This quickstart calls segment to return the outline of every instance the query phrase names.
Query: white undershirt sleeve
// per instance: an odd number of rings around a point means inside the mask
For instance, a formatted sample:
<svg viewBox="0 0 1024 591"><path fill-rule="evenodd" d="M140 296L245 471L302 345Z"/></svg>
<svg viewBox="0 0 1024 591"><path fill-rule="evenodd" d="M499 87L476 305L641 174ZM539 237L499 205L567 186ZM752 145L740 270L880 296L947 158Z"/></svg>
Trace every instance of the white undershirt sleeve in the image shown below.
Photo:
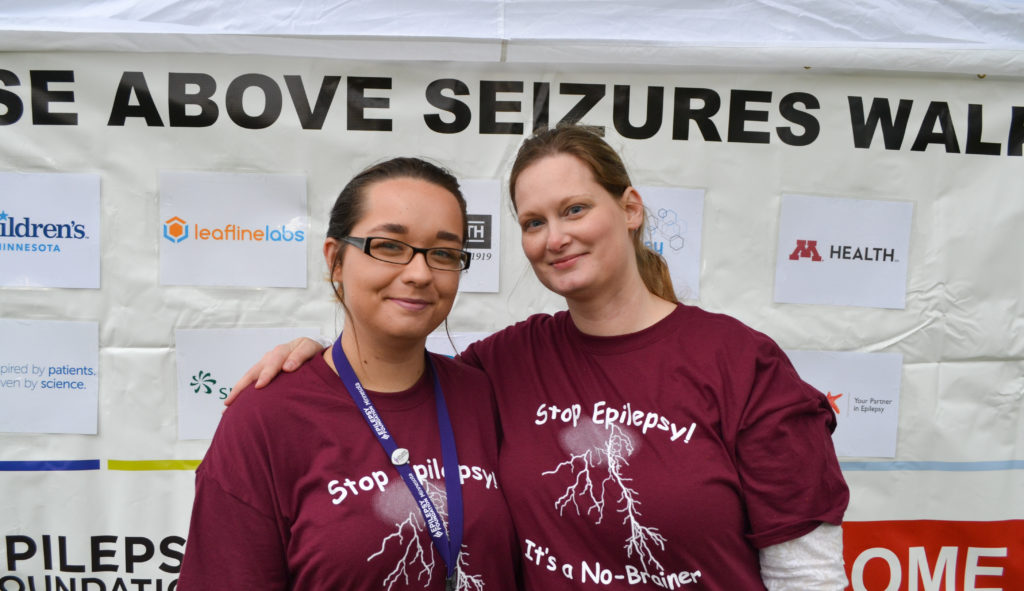
<svg viewBox="0 0 1024 591"><path fill-rule="evenodd" d="M846 588L847 580L844 567L842 530L841 526L822 523L819 527L801 537L764 548L759 551L762 579L768 591L841 591Z"/></svg>

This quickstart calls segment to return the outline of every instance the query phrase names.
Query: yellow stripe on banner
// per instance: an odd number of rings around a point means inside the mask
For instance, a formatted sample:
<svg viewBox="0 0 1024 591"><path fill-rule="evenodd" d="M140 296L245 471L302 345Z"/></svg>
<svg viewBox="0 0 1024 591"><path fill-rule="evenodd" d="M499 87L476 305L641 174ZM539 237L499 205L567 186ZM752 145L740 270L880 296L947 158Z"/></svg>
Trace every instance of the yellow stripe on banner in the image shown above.
<svg viewBox="0 0 1024 591"><path fill-rule="evenodd" d="M194 471L200 464L201 460L159 460L137 461L115 460L107 460L107 466L108 470L130 471L151 471L174 470L183 470Z"/></svg>

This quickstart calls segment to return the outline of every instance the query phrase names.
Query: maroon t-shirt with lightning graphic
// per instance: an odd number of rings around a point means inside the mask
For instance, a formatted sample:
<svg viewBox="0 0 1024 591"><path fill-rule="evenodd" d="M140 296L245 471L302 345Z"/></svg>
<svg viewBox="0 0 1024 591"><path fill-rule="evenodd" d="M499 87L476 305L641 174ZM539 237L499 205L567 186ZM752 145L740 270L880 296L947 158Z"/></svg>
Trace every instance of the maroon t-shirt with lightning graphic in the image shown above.
<svg viewBox="0 0 1024 591"><path fill-rule="evenodd" d="M494 384L503 431L499 474L520 541L527 590L594 590L669 589L734 591L762 589L757 549L805 535L823 522L840 524L849 496L829 435L837 423L825 396L801 380L776 343L732 318L681 304L672 314L648 329L624 336L596 337L580 333L567 313L534 316L469 347L461 359L485 370Z"/></svg>
<svg viewBox="0 0 1024 591"><path fill-rule="evenodd" d="M197 472L195 504L178 587L181 591L240 589L251 590L396 591L445 589L445 565L433 545L416 502L336 374L319 355L293 374L282 374L263 390L248 389L223 415L209 450ZM497 453L496 416L489 381L480 371L440 356L434 357L455 434L463 487L465 526L457 590L500 591L515 589L519 555L507 507L496 477ZM447 510L442 457L430 371L411 390L370 396L397 444L410 450L410 463L447 524Z"/></svg>

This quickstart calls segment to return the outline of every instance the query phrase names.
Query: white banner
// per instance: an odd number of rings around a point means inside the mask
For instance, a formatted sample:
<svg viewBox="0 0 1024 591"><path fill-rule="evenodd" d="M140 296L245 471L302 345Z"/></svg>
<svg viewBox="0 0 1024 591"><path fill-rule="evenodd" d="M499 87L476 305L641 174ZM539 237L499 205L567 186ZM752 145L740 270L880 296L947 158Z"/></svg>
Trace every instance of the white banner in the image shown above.
<svg viewBox="0 0 1024 591"><path fill-rule="evenodd" d="M222 392L270 343L247 338L246 330L290 326L333 337L344 324L320 254L331 204L357 171L391 156L423 156L446 166L467 183L471 215L491 217L490 247L470 247L491 260L474 260L447 325L459 346L537 313L561 310L565 303L538 283L524 258L505 186L513 154L535 126L573 118L603 128L607 139L622 155L651 212L653 238L665 253L682 237L682 258L669 259L683 303L735 316L790 351L811 351L826 357L798 368L839 407L837 444L852 491L849 518L861 520L1012 520L1024 512L1024 437L1019 399L1024 366L1023 282L1017 248L1024 212L1019 193L1024 132L1021 79L1004 77L839 75L817 68L781 73L592 65L361 61L215 54L10 52L0 67L0 160L7 175L83 175L77 206L62 203L49 189L29 204L0 194L0 208L19 223L81 224L100 250L53 277L98 277L90 290L17 283L7 275L9 252L0 245L3 389L0 393L0 524L16 555L10 576L44 589L46 576L108 581L126 575L127 557L155 547L139 578L170 584L187 528L194 470L210 440L178 438L210 433ZM46 436L21 433L25 382L33 366L94 368L91 385L79 375L49 378L84 382L91 397L74 415L76 432ZM54 553L64 535L71 562L87 565L84 573L62 573L43 559L44 534ZM62 350L65 332L38 332L45 322L92 327L74 353ZM90 539L110 535L97 543L119 572L93 571ZM471 240L486 240L486 218L475 216ZM36 417L73 408L53 399ZM431 336L431 349L450 351L442 331ZM221 330L253 345L208 337ZM178 409L181 398L210 407ZM19 261L17 274L42 273ZM0 565L11 556L0 543Z"/></svg>

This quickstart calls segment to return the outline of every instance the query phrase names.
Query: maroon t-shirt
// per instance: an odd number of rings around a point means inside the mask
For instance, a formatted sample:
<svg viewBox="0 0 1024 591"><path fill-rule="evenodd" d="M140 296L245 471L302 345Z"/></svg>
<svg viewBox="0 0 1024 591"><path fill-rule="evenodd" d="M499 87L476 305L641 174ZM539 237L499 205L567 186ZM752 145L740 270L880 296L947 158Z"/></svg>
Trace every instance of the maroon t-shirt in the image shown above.
<svg viewBox="0 0 1024 591"><path fill-rule="evenodd" d="M732 318L681 305L672 314L648 329L624 336L592 337L578 331L567 313L537 315L470 346L461 359L486 371L495 387L503 433L499 475L520 541L527 590L693 589L731 591L762 589L757 549L799 537L823 522L839 524L848 502L848 489L841 474L830 436L837 422L825 397L802 380L774 341Z"/></svg>
<svg viewBox="0 0 1024 591"><path fill-rule="evenodd" d="M370 591L443 590L446 567L433 545L413 497L339 379L319 355L295 373L280 376L264 389L246 391L223 417L197 475L195 503L178 588L182 591L239 589L348 590ZM507 507L496 479L497 453L496 416L489 381L479 370L433 355L454 428L463 486L465 524L459 589L494 591L515 589L519 554ZM369 394L398 445L410 449L412 466L447 522L447 507L432 381L428 371L414 387L402 393Z"/></svg>

